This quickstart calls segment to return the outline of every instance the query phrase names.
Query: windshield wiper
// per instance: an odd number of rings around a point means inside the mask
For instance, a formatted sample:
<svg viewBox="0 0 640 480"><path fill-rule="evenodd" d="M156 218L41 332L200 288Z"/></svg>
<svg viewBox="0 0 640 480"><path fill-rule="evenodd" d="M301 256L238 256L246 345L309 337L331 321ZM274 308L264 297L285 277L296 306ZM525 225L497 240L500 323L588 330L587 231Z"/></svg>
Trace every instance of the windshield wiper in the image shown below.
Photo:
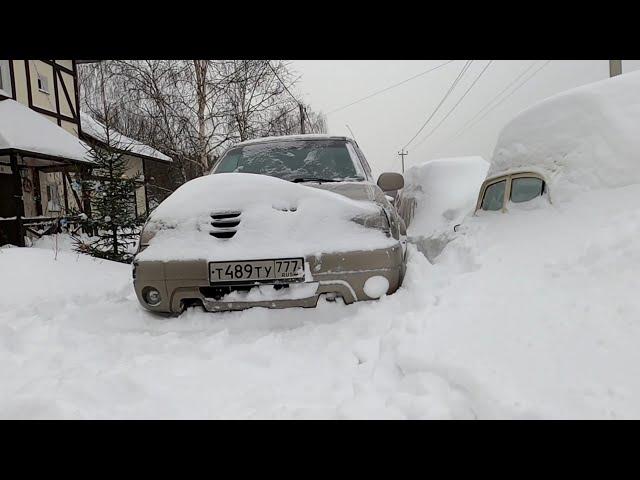
<svg viewBox="0 0 640 480"><path fill-rule="evenodd" d="M317 182L321 183L326 182L339 182L343 180L333 179L329 179L314 177L298 177L291 180L290 181L294 183L309 182Z"/></svg>

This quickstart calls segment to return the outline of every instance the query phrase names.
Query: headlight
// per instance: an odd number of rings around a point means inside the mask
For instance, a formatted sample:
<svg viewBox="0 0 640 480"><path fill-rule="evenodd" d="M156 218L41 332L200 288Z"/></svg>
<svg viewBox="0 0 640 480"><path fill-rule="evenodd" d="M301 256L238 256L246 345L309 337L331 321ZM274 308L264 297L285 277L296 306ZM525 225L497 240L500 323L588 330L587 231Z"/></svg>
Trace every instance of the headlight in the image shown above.
<svg viewBox="0 0 640 480"><path fill-rule="evenodd" d="M386 214L383 209L379 213L370 215L366 215L358 216L352 219L355 222L367 228L372 228L377 229L389 234L390 230L390 224Z"/></svg>

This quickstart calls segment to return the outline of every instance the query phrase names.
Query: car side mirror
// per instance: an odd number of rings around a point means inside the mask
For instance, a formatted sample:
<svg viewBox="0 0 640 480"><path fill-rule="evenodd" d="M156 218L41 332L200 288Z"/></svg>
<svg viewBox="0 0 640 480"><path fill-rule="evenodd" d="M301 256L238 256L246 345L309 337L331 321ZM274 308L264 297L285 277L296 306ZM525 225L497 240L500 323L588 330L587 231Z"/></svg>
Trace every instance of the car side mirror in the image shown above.
<svg viewBox="0 0 640 480"><path fill-rule="evenodd" d="M398 173L391 172L387 172L381 174L378 179L377 184L381 189L382 191L387 192L401 190L404 186L404 179L402 175Z"/></svg>

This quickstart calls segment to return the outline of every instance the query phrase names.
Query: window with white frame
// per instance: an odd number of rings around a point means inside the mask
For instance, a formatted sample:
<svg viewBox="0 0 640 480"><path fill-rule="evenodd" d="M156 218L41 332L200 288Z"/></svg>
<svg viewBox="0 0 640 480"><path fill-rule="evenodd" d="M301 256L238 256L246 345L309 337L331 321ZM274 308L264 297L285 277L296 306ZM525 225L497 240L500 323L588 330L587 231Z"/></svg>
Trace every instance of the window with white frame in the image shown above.
<svg viewBox="0 0 640 480"><path fill-rule="evenodd" d="M44 93L49 94L49 89L48 78L38 73L37 76L37 82L39 91Z"/></svg>
<svg viewBox="0 0 640 480"><path fill-rule="evenodd" d="M12 96L11 82L9 64L9 60L0 60L0 89L1 93L7 96Z"/></svg>

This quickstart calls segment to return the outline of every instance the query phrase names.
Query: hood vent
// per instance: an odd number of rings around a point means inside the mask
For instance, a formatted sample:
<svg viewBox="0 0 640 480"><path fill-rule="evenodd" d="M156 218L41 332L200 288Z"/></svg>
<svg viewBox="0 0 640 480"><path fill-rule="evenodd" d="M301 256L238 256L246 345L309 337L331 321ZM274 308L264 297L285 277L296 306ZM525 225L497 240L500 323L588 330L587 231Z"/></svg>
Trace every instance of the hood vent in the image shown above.
<svg viewBox="0 0 640 480"><path fill-rule="evenodd" d="M230 212L227 211L223 212L211 213L212 220L211 224L213 228L209 233L216 238L225 239L232 238L235 234L240 223L240 218L241 212Z"/></svg>

